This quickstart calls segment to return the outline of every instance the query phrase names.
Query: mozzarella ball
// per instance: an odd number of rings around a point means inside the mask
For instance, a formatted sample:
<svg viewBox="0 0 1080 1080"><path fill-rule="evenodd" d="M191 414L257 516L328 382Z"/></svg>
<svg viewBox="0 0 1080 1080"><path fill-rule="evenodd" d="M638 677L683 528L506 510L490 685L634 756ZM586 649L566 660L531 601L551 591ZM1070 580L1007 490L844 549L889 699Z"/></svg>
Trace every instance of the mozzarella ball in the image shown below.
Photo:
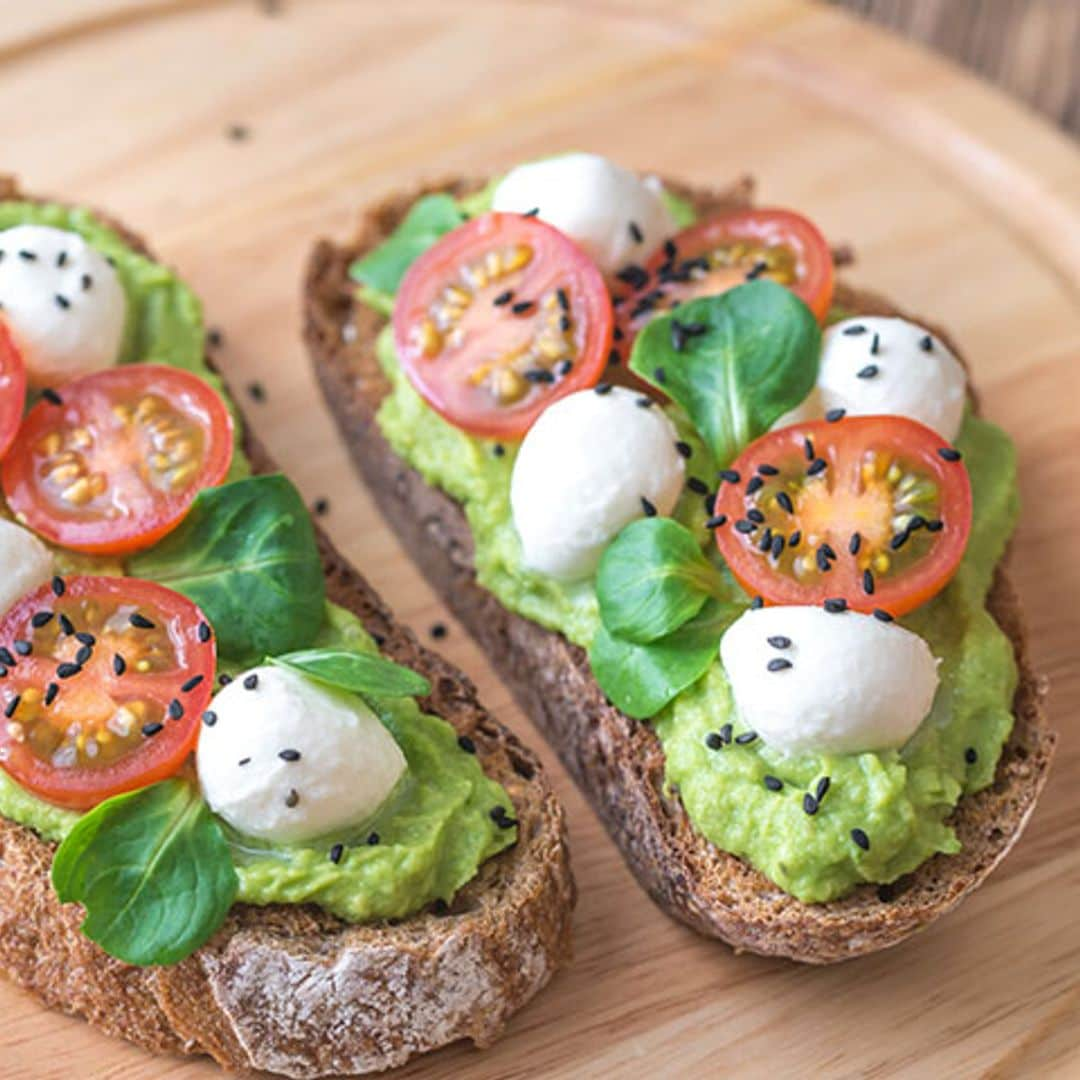
<svg viewBox="0 0 1080 1080"><path fill-rule="evenodd" d="M960 430L966 398L966 375L960 363L945 345L924 328L901 318L859 317L840 322L826 331L818 379L822 413L839 408L851 415L896 414L916 420L935 430L945 441L952 442Z"/></svg>
<svg viewBox="0 0 1080 1080"><path fill-rule="evenodd" d="M724 633L719 650L740 719L769 745L785 753L855 753L903 747L929 712L938 686L937 662L922 638L898 625L850 611L832 614L817 606L776 606L747 611Z"/></svg>
<svg viewBox="0 0 1080 1080"><path fill-rule="evenodd" d="M53 556L49 549L30 530L5 519L0 519L0 614L7 612L21 597L41 586L50 579L53 573Z"/></svg>
<svg viewBox="0 0 1080 1080"><path fill-rule="evenodd" d="M126 296L117 275L105 257L74 232L38 225L20 225L0 232L0 312L22 356L31 386L42 388L116 364L122 343L127 309Z"/></svg>
<svg viewBox="0 0 1080 1080"><path fill-rule="evenodd" d="M523 213L538 208L540 218L576 241L609 278L628 264L643 262L677 229L661 197L661 185L655 177L645 179L598 154L571 153L524 164L512 169L497 185L493 194L493 210Z"/></svg>
<svg viewBox="0 0 1080 1080"><path fill-rule="evenodd" d="M366 821L383 805L406 770L406 760L396 741L361 698L320 684L289 668L265 665L241 674L216 695L210 707L213 722L202 726L197 752L197 769L202 792L211 810L244 835L276 843L302 843Z"/></svg>
<svg viewBox="0 0 1080 1080"><path fill-rule="evenodd" d="M613 386L603 393L588 389L563 398L544 411L524 439L513 468L510 495L513 520L522 545L525 564L529 568L563 580L580 579L594 573L604 548L628 523L646 514L644 499L661 515L670 515L678 499L684 480L684 463L675 446L679 435L659 406L644 407L642 394Z"/></svg>

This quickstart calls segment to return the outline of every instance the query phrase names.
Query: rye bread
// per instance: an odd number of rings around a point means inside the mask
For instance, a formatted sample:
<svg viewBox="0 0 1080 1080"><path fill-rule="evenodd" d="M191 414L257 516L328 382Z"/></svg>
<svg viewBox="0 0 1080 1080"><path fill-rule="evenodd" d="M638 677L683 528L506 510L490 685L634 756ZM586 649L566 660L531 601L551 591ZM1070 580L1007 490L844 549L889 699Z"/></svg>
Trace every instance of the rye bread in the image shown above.
<svg viewBox="0 0 1080 1080"><path fill-rule="evenodd" d="M378 366L373 346L384 319L354 300L355 287L346 274L353 259L382 240L396 226L419 193L439 189L459 194L475 190L481 181L460 178L393 195L362 213L356 238L343 246L322 240L311 253L304 288L304 334L326 400L377 503L420 568L486 652L531 719L550 742L595 808L640 884L666 912L704 934L717 937L739 949L821 964L849 959L895 945L956 905L990 873L1019 837L1045 780L1056 738L1043 717L1040 686L1029 664L1021 610L1004 568L999 568L989 600L990 609L1013 643L1021 675L1014 703L1016 721L991 787L963 799L951 819L964 846L961 854L931 858L915 872L888 886L864 885L840 901L810 906L790 897L743 861L716 848L693 829L677 795L665 789L663 748L649 725L629 718L610 705L592 678L585 653L564 638L510 612L477 583L472 566L472 538L461 507L398 458L381 435L374 413L389 387ZM725 190L709 191L669 182L705 216L750 203L753 183L745 177ZM898 309L881 297L841 284L836 301L856 313L896 314Z"/></svg>
<svg viewBox="0 0 1080 1080"><path fill-rule="evenodd" d="M420 704L472 739L485 772L505 786L513 801L520 834L516 845L486 862L448 907L439 903L410 918L352 926L310 905L235 906L213 939L184 962L171 967L137 968L112 959L80 933L81 907L58 903L48 878L54 847L29 829L0 818L0 970L51 1007L83 1017L106 1033L123 1037L151 1051L209 1055L227 1069L268 1071L301 1078L380 1071L462 1038L484 1047L496 1040L508 1021L570 958L570 921L576 894L568 862L564 815L534 754L480 705L471 682L399 624L374 591L319 532L329 599L353 611L382 643L385 654L429 677L433 693ZM248 427L244 445L257 471L273 471L274 463ZM0 177L0 199L22 198L13 179ZM141 238L103 216L136 250L145 251Z"/></svg>

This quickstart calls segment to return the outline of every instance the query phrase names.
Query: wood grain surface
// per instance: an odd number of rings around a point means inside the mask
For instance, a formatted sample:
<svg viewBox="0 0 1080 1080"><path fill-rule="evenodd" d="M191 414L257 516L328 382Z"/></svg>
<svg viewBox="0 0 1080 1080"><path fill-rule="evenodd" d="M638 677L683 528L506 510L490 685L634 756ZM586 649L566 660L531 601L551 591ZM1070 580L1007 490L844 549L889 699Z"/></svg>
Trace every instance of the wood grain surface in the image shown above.
<svg viewBox="0 0 1080 1080"><path fill-rule="evenodd" d="M6 6L0 29L0 90L6 113L3 167L18 172L27 187L107 206L144 232L205 298L209 323L225 332L220 361L236 387L262 382L268 399L247 405L264 438L310 499L328 496L333 537L422 636L438 620L452 628L440 647L475 678L489 704L528 737L529 728L479 653L441 610L370 505L321 406L299 342L298 291L304 255L316 235L346 235L361 204L398 184L447 171L493 170L557 148L590 148L702 183L752 170L764 201L798 206L860 257L852 277L950 326L971 357L987 411L1018 439L1025 514L1015 545L1015 574L1027 603L1036 660L1051 682L1051 716L1063 735L1055 771L1026 837L991 881L955 914L896 951L824 971L737 955L666 920L640 891L551 754L544 752L571 815L574 864L581 889L575 963L513 1022L504 1041L486 1053L455 1046L403 1071L409 1078L731 1075L1068 1077L1080 1074L1080 755L1074 733L1080 709L1080 487L1070 473L1080 450L1080 154L1061 136L970 76L836 10L788 0L734 2L442 0L286 0L280 6L219 0L40 0ZM151 1058L0 984L0 1077L208 1078L217 1071L206 1062Z"/></svg>

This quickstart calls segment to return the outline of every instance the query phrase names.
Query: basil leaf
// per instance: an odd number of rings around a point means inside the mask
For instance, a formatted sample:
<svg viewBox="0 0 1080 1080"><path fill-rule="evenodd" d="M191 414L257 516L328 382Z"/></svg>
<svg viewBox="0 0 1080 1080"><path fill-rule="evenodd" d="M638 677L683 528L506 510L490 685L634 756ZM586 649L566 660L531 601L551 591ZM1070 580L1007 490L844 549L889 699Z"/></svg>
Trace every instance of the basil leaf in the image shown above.
<svg viewBox="0 0 1080 1080"><path fill-rule="evenodd" d="M219 654L227 658L243 659L286 652L310 644L321 626L324 611L325 587L320 556L310 516L296 488L282 475L259 475L200 492L181 525L156 546L128 560L129 573L161 583L196 602L214 627Z"/></svg>
<svg viewBox="0 0 1080 1080"><path fill-rule="evenodd" d="M789 290L769 280L759 280L738 286L718 296L704 297L684 303L673 313L654 318L635 339L629 367L681 405L713 453L719 467L727 466L743 447L766 432L775 421L805 398L816 383L821 347L821 331L810 309ZM675 321L682 326L699 324L704 331L690 335L672 334Z"/></svg>
<svg viewBox="0 0 1080 1080"><path fill-rule="evenodd" d="M466 218L453 197L443 192L422 196L412 207L402 222L388 239L352 264L348 272L353 279L382 293L395 294L410 265L439 239L462 223Z"/></svg>
<svg viewBox="0 0 1080 1080"><path fill-rule="evenodd" d="M640 519L625 527L604 551L597 573L596 590L602 622L610 634L641 644L652 642L669 634L698 613L719 582L719 573L706 559L692 533L673 519L656 517Z"/></svg>
<svg viewBox="0 0 1080 1080"><path fill-rule="evenodd" d="M602 625L589 650L590 665L598 684L615 706L632 718L643 720L653 717L679 693L703 675L717 656L720 640L724 631L744 608L715 599L709 599L696 617L663 639L647 644L635 643L613 635Z"/></svg>
<svg viewBox="0 0 1080 1080"><path fill-rule="evenodd" d="M430 693L431 687L427 679L408 668L376 655L334 648L320 648L304 650L272 658L271 663L298 670L315 680L351 692L380 697L424 696Z"/></svg>
<svg viewBox="0 0 1080 1080"><path fill-rule="evenodd" d="M54 888L61 902L80 902L87 911L81 931L114 958L136 965L169 964L182 960L207 941L223 922L237 894L238 880L224 835L192 782L172 779L104 801L80 819L56 851L51 874Z"/></svg>

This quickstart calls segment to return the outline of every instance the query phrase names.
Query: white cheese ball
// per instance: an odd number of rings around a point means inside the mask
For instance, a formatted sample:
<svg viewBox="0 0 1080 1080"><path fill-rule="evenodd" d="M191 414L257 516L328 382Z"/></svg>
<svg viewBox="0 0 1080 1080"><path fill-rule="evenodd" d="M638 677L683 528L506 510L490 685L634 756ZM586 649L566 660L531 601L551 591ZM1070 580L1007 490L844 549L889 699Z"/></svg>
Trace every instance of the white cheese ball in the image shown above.
<svg viewBox="0 0 1080 1080"><path fill-rule="evenodd" d="M822 414L838 407L853 416L883 414L904 416L920 422L937 432L945 441L952 442L960 430L966 398L966 375L960 363L946 346L923 327L901 318L859 317L842 321L826 331L817 383Z"/></svg>
<svg viewBox="0 0 1080 1080"><path fill-rule="evenodd" d="M937 662L922 638L898 625L856 612L831 613L818 606L776 606L747 611L724 633L719 650L740 719L769 745L785 753L855 753L903 747L929 712L938 686Z"/></svg>
<svg viewBox="0 0 1080 1080"><path fill-rule="evenodd" d="M679 436L670 420L655 403L645 408L641 394L622 387L610 387L605 394L590 389L566 396L544 411L524 439L513 468L510 495L514 525L521 540L526 567L566 581L586 577L595 571L604 548L627 524L645 514L644 498L662 515L670 515L679 497L684 477L684 463L675 446Z"/></svg>
<svg viewBox="0 0 1080 1080"><path fill-rule="evenodd" d="M21 597L38 588L51 578L54 564L52 554L45 544L26 528L4 519L0 519L0 614L6 613Z"/></svg>
<svg viewBox="0 0 1080 1080"><path fill-rule="evenodd" d="M496 187L493 194L493 210L524 213L537 208L539 217L577 242L609 278L629 264L644 262L677 228L661 198L661 185L655 177L645 179L598 154L571 153L520 165L509 172Z"/></svg>
<svg viewBox="0 0 1080 1080"><path fill-rule="evenodd" d="M210 708L215 717L213 724L203 724L197 751L197 769L202 792L210 808L241 834L275 843L302 843L365 821L379 809L406 770L406 760L396 741L361 698L327 687L289 669L266 665L241 674L215 696ZM254 689L244 685L255 676Z"/></svg>
<svg viewBox="0 0 1080 1080"><path fill-rule="evenodd" d="M22 356L31 386L42 388L116 364L122 342L127 308L126 296L113 266L77 233L42 225L22 225L0 231L0 312Z"/></svg>

